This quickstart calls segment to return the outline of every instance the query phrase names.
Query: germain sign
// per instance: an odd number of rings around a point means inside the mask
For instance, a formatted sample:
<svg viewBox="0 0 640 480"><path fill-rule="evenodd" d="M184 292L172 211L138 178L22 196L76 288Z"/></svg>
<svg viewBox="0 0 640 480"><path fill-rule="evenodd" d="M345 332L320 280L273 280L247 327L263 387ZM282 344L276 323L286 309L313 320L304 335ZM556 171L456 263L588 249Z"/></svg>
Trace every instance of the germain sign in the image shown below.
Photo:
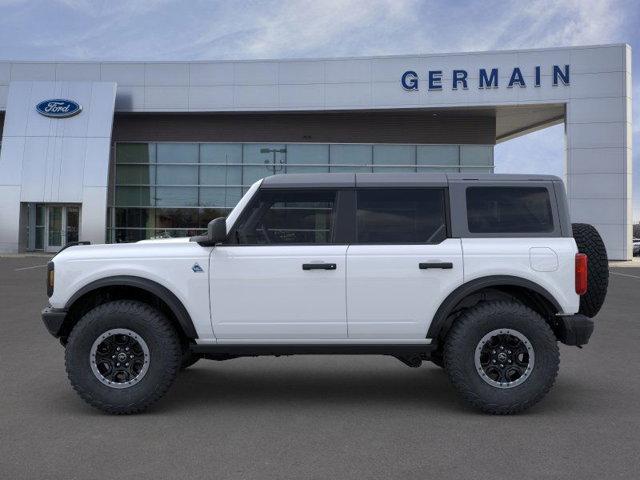
<svg viewBox="0 0 640 480"><path fill-rule="evenodd" d="M36 106L37 112L44 116L55 118L65 118L73 116L80 113L83 110L81 105L73 101L65 99L51 99L40 102Z"/></svg>
<svg viewBox="0 0 640 480"><path fill-rule="evenodd" d="M480 67L477 78L474 82L479 89L498 88L505 83L507 88L519 87L524 88L528 86L523 73L518 66L503 74L496 68L486 69ZM561 84L566 86L570 85L570 65L559 66L554 64L549 73L552 77L552 85L557 86ZM427 70L424 80L428 86L428 91L442 91L445 83L443 70ZM468 89L470 83L469 72L463 69L454 69L451 73L450 88L453 90ZM408 91L418 91L422 79L416 71L409 70L404 72L401 77L401 86ZM532 72L524 72L531 75L530 84L540 88L542 80L542 66L535 66Z"/></svg>

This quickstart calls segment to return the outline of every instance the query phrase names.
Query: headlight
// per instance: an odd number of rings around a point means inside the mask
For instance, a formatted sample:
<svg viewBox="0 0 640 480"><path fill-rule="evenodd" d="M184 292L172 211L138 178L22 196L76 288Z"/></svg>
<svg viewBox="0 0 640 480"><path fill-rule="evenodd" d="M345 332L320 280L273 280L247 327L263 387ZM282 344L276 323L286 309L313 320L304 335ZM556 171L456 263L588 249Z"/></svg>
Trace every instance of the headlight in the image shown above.
<svg viewBox="0 0 640 480"><path fill-rule="evenodd" d="M47 265L47 296L50 297L52 296L54 289L55 274L54 271L54 264L51 260Z"/></svg>

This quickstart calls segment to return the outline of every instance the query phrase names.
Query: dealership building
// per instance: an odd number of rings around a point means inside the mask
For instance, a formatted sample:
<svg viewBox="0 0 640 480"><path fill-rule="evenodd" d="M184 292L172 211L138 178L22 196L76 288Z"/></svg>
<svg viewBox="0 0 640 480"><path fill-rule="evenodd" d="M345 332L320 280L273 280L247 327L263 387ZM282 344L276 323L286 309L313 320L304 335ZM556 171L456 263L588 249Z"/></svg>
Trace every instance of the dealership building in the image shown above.
<svg viewBox="0 0 640 480"><path fill-rule="evenodd" d="M145 238L192 235L201 232L212 218L226 214L255 180L273 174L300 172L467 172L470 176L494 171L494 145L558 123L565 126L565 177L572 221L594 224L604 238L611 259L631 259L632 186L631 48L615 45L508 51L328 59L186 62L0 62L0 252L56 251L69 241L87 240L93 243L138 241Z"/></svg>

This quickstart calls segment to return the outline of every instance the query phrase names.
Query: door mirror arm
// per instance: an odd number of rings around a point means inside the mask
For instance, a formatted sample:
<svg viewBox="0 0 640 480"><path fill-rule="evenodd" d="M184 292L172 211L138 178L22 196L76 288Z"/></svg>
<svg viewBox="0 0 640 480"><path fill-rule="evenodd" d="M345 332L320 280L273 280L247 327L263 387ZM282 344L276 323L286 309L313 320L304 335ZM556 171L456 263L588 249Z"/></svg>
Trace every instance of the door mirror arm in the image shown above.
<svg viewBox="0 0 640 480"><path fill-rule="evenodd" d="M215 246L215 245L225 241L227 236L226 225L226 217L218 217L208 223L207 234L191 237L189 241L195 242L202 246Z"/></svg>

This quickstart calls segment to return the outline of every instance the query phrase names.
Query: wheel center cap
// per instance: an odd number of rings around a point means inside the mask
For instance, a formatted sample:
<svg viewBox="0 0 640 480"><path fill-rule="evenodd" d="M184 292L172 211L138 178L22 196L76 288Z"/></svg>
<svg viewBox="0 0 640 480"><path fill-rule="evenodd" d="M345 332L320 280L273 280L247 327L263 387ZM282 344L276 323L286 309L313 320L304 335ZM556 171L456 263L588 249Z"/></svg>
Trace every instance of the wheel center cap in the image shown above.
<svg viewBox="0 0 640 480"><path fill-rule="evenodd" d="M127 358L127 355L124 353L122 352L117 355L117 360L120 362L125 362Z"/></svg>
<svg viewBox="0 0 640 480"><path fill-rule="evenodd" d="M506 362L507 358L508 358L507 354L503 352L500 352L497 357L498 361L502 363Z"/></svg>

